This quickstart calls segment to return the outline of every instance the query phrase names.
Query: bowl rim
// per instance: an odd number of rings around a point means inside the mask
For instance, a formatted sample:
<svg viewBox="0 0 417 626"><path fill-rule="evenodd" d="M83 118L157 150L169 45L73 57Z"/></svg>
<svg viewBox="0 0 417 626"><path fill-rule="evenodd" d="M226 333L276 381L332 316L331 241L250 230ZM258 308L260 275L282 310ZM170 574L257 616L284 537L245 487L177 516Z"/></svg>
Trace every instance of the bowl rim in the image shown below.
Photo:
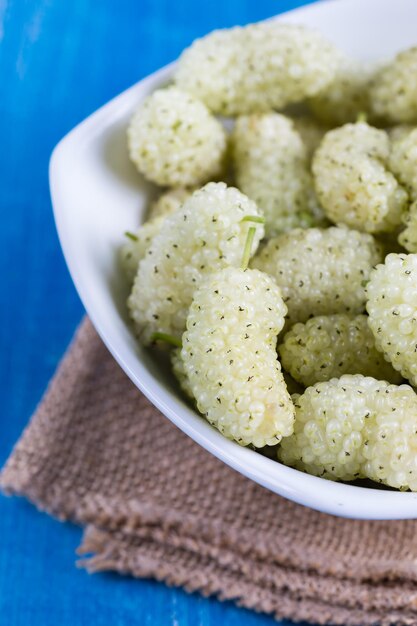
<svg viewBox="0 0 417 626"><path fill-rule="evenodd" d="M62 181L68 168L68 159L80 143L93 140L102 124L109 124L129 110L132 96L143 91L147 92L167 82L172 76L176 63L174 62L151 74L124 91L94 112L63 137L53 150L49 166L49 181L54 217L60 243L69 272L86 311L99 335L114 358L139 390L169 419L202 447L235 470L273 492L298 503L325 513L358 519L406 519L417 518L417 493L393 491L334 482L295 470L225 438L194 411L182 403L165 389L162 383L153 377L137 356L135 364L110 329L102 312L94 304L94 294L90 292L83 278L83 270L74 253L77 243L70 225L62 188ZM322 3L304 6L276 17L280 19L313 11L320 5L357 4L360 0L326 0Z"/></svg>

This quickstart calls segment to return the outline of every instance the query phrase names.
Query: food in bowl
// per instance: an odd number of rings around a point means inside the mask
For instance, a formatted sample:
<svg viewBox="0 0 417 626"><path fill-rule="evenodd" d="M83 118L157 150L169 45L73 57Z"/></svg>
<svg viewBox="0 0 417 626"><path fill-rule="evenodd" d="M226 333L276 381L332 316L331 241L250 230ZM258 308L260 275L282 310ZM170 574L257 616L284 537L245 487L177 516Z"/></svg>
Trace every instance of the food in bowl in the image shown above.
<svg viewBox="0 0 417 626"><path fill-rule="evenodd" d="M169 350L173 371L184 393L204 417L224 435L242 445L275 454L276 460L321 477L347 481L366 478L400 489L417 490L417 397L412 386L417 380L417 248L413 231L417 197L417 137L412 125L417 123L417 87L403 66L415 62L412 50L374 72L349 60L317 33L304 27L273 22L217 32L194 43L181 57L171 86L156 91L140 104L128 130L130 156L141 174L154 183L164 186L147 222L128 236L121 253L126 275L132 286L127 306L139 341L154 350ZM385 102L387 80L394 80L397 104ZM290 395L291 376L302 389ZM217 115L234 118L224 125Z"/></svg>

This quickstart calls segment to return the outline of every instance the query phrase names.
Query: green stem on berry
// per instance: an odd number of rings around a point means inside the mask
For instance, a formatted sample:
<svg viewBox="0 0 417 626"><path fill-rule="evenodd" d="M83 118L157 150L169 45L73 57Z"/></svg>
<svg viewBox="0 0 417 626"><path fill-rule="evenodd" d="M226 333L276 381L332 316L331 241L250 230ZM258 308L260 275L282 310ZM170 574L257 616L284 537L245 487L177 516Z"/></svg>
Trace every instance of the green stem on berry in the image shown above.
<svg viewBox="0 0 417 626"><path fill-rule="evenodd" d="M126 237L135 242L139 241L138 240L138 238L134 233L127 231L124 233Z"/></svg>
<svg viewBox="0 0 417 626"><path fill-rule="evenodd" d="M367 117L368 117L366 112L363 111L358 113L356 121L358 122L356 123L367 123Z"/></svg>
<svg viewBox="0 0 417 626"><path fill-rule="evenodd" d="M164 333L160 332L156 332L151 335L151 342L161 341L169 344L173 346L181 348L182 344L181 340L171 335Z"/></svg>
<svg viewBox="0 0 417 626"><path fill-rule="evenodd" d="M265 222L265 218L260 216L252 215L248 215L244 217L243 217L241 221L244 222L252 222L262 224L266 223Z"/></svg>
<svg viewBox="0 0 417 626"><path fill-rule="evenodd" d="M241 269L245 270L248 268L254 236L256 231L256 227L250 227L247 234L247 238L245 244L242 260Z"/></svg>

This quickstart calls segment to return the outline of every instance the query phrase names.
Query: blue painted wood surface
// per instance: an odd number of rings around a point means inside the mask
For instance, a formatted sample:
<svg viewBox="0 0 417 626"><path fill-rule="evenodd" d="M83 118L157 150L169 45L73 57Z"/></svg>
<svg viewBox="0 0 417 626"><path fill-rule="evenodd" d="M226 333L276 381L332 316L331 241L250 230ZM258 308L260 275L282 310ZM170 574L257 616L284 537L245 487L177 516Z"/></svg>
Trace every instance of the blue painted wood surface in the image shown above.
<svg viewBox="0 0 417 626"><path fill-rule="evenodd" d="M215 28L256 21L306 3L301 0L234 0L206 2L191 0L0 0L0 379L1 400L0 427L0 464L4 462L40 397L83 312L63 261L52 218L47 175L49 155L56 142L78 122L112 97L144 76L177 57L181 50L195 38ZM0 497L0 626L125 626L129 624L187 626L191 625L260 626L274 623L271 618L240 609L231 604L187 594L152 581L138 581L113 575L89 575L74 568L75 552L82 530L68 524L63 525L38 512L25 501Z"/></svg>

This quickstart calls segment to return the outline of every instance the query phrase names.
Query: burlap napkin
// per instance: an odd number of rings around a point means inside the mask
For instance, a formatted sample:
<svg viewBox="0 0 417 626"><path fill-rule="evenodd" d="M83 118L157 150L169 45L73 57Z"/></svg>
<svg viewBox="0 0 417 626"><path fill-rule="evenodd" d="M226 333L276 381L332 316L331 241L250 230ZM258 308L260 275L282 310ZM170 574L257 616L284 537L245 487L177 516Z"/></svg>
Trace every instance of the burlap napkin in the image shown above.
<svg viewBox="0 0 417 626"><path fill-rule="evenodd" d="M309 510L285 500L252 483L214 458L174 427L135 388L109 354L88 321L84 321L36 413L10 457L0 479L2 488L8 493L24 495L41 508L62 520L71 520L87 526L80 552L90 554L81 562L89 571L114 570L140 577L150 577L224 599L231 599L243 606L282 617L322 624L364 625L373 624L417 624L417 522L367 522L343 520Z"/></svg>

